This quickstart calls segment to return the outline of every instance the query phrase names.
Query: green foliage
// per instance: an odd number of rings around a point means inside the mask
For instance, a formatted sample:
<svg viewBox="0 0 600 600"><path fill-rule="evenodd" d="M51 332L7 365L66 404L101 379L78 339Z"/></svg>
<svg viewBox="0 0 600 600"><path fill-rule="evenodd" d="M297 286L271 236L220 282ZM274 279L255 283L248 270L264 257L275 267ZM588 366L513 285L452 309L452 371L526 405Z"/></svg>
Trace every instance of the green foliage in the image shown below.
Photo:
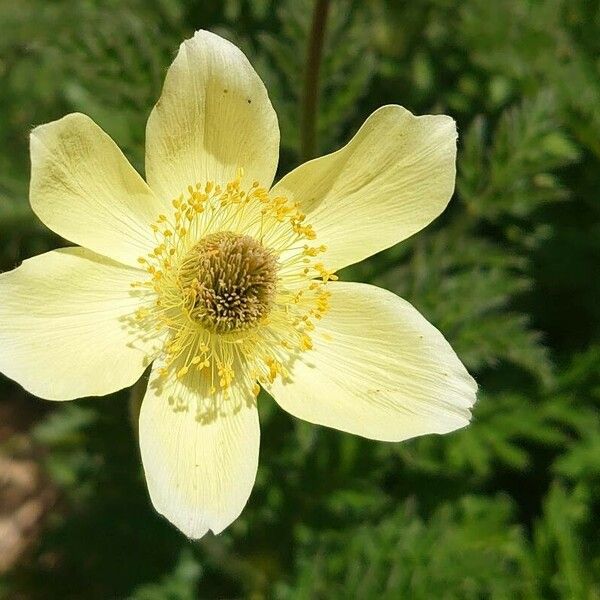
<svg viewBox="0 0 600 600"><path fill-rule="evenodd" d="M321 153L343 146L372 110L385 103L400 103L416 113L443 112L455 116L459 129L457 190L447 212L418 235L342 272L343 278L379 284L407 298L445 334L481 385L472 425L449 436L429 436L399 444L379 443L295 421L266 397L259 398L262 433L261 463L252 497L241 517L222 534L191 543L153 511L148 498L125 394L51 406L28 433L45 471L61 494L41 536L28 555L0 582L0 595L19 598L130 598L138 600L229 597L282 598L600 598L600 303L600 213L599 6L597 0L428 0L416 3L332 0L323 60L317 133ZM28 207L28 132L32 127L74 111L86 112L114 137L137 168L143 171L145 122L178 44L200 26L223 34L242 46L264 79L279 116L282 135L281 174L299 164L300 105L313 0L227 0L219 3L194 0L0 1L0 270L63 243L39 224ZM21 394L15 384L0 380L0 402Z"/></svg>
<svg viewBox="0 0 600 600"><path fill-rule="evenodd" d="M464 136L464 149L460 165L461 175L458 181L458 190L470 213L477 218L496 224L502 217L522 220L532 215L544 203L566 198L567 192L552 172L578 158L578 150L558 127L552 95L546 92L524 101L520 105L504 111L494 132L492 140L486 139L485 118L477 117Z"/></svg>
<svg viewBox="0 0 600 600"><path fill-rule="evenodd" d="M199 579L200 581L202 570L189 549L184 549L181 554L177 563L172 573L169 573L162 578L160 582L139 586L134 592L132 596L132 600L193 600L197 597L196 592Z"/></svg>
<svg viewBox="0 0 600 600"><path fill-rule="evenodd" d="M588 501L582 489L570 493L557 483L550 490L545 499L543 517L534 530L534 536L536 567L539 579L545 584L545 594L569 598L593 598L598 596L598 572L585 568L587 562L582 542L585 538L583 534L583 525L590 520Z"/></svg>
<svg viewBox="0 0 600 600"><path fill-rule="evenodd" d="M45 458L45 467L50 476L66 491L74 491L76 495L84 496L85 492L89 492L88 487L83 483L86 475L93 471L95 462L93 457L82 447L85 441L85 431L98 419L94 410L74 404L70 404L62 411L50 414L47 419L38 424L31 433L34 441L53 450Z"/></svg>
<svg viewBox="0 0 600 600"><path fill-rule="evenodd" d="M499 599L538 597L530 562L528 544L521 528L515 524L511 503L505 497L485 498L466 496L457 502L441 504L427 520L421 519L414 502L408 501L379 522L339 532L321 532L315 535L307 532L299 553L296 579L291 584L279 586L277 598L379 598L383 600L400 598Z"/></svg>

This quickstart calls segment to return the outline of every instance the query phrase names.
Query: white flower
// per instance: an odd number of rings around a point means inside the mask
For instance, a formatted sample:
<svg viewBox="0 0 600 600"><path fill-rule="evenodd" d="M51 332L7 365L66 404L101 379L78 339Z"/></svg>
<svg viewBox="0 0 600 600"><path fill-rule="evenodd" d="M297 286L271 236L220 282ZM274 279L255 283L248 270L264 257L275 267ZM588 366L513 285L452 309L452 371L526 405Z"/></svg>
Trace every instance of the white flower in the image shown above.
<svg viewBox="0 0 600 600"><path fill-rule="evenodd" d="M413 235L442 212L452 195L455 177L456 132L453 120L445 116L415 117L399 105L377 109L345 148L300 166L271 188L279 156L279 125L263 84L239 48L215 35L201 31L181 46L147 126L146 182L136 173L108 135L81 113L36 128L31 135L31 206L47 227L80 246L57 250L25 261L19 268L0 276L0 369L35 395L54 400L106 394L133 384L153 360L152 376L140 413L140 448L151 498L156 509L192 538L224 530L241 512L253 486L258 462L259 428L256 398L261 383L284 409L303 419L378 440L397 441L428 433L445 433L467 425L477 386L442 335L405 300L374 286L336 281L334 272Z"/></svg>

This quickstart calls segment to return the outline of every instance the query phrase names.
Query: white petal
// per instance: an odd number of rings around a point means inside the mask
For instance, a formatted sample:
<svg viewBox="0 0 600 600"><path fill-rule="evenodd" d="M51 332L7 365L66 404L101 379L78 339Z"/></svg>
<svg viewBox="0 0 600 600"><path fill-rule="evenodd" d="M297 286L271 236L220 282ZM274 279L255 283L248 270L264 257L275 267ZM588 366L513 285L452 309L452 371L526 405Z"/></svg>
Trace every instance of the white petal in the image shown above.
<svg viewBox="0 0 600 600"><path fill-rule="evenodd" d="M155 508L190 538L201 538L209 529L218 534L239 516L248 499L256 477L260 436L258 416L254 398L245 386L232 386L232 397L225 403L211 400L201 374L188 375L184 380L168 380L161 386L156 378L152 379L142 405L140 415L140 448L151 500Z"/></svg>
<svg viewBox="0 0 600 600"><path fill-rule="evenodd" d="M477 386L441 333L407 302L388 291L365 284L335 282L327 285L332 294L330 310L318 324L313 338L314 349L302 354L291 366L291 381L276 381L269 390L282 408L299 418L377 440L398 441L428 433L445 433L467 425L470 418L470 408L475 401Z"/></svg>
<svg viewBox="0 0 600 600"><path fill-rule="evenodd" d="M327 267L336 270L359 261L413 235L435 219L446 208L454 189L457 132L454 121L448 116L415 116L401 106L384 106L371 115L351 141L338 151L299 166L274 186L273 195L283 195L298 203L307 216L306 221L315 228L318 243L326 245L328 249L322 258Z"/></svg>
<svg viewBox="0 0 600 600"><path fill-rule="evenodd" d="M0 274L0 371L15 380L31 393L50 400L64 400L87 396L103 395L131 385L139 378L147 365L151 344L137 337L128 326L128 320L141 301L132 293L130 283L144 276L143 272L119 264L81 248L67 248L50 252L25 261L18 269Z"/></svg>
<svg viewBox="0 0 600 600"><path fill-rule="evenodd" d="M31 167L30 202L34 211L47 226L66 239L125 264L135 266L137 258L148 253L155 245L150 225L165 208L130 164L110 137L88 117L82 114L75 113L34 129L30 138Z"/></svg>
<svg viewBox="0 0 600 600"><path fill-rule="evenodd" d="M168 71L161 97L150 115L147 126L146 161L146 175L151 188L163 198L172 199L185 192L188 185L210 180L222 185L235 178L237 169L241 167L245 170L245 184L257 179L266 189L270 186L277 167L279 148L279 130L276 116L263 83L244 55L235 45L216 35L206 31L198 31L193 38L182 43L178 54Z"/></svg>

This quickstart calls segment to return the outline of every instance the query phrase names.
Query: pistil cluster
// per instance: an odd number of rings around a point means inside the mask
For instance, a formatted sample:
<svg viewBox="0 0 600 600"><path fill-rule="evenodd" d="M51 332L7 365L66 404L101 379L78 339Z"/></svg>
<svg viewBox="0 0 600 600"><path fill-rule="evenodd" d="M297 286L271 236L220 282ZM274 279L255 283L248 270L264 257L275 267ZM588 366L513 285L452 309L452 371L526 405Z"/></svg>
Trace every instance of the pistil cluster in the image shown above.
<svg viewBox="0 0 600 600"><path fill-rule="evenodd" d="M220 334L243 330L256 325L269 311L274 301L277 277L277 257L274 252L265 248L256 240L249 236L226 231L207 235L195 245L178 266L178 279L182 295L186 298L185 307L190 319L203 325L207 330Z"/></svg>

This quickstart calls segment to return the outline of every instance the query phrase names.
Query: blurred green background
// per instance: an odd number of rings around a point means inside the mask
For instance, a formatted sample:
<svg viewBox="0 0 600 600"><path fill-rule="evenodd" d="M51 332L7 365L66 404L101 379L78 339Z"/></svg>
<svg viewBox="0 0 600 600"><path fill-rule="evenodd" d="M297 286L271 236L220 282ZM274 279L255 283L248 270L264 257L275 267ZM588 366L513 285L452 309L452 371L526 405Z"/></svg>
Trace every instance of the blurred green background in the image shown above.
<svg viewBox="0 0 600 600"><path fill-rule="evenodd" d="M262 449L256 487L242 516L221 535L192 543L153 511L148 498L129 412L128 392L70 403L48 403L28 396L15 384L0 376L0 597L57 599L330 598L425 599L600 598L600 201L600 3L596 0L331 1L323 58L317 128L318 151L323 154L344 144L375 107L398 102L416 113L447 113L457 120L460 132L457 189L448 211L421 234L342 273L342 278L373 282L406 297L446 335L482 387L471 427L444 437L431 436L399 444L379 443L299 422L261 395ZM281 174L300 163L300 106L313 3L309 0L121 0L0 0L0 269L7 271L29 256L66 243L41 226L28 208L28 133L32 127L75 111L85 112L110 133L137 168L142 169L145 122L180 42L198 28L214 30L242 47L264 79L279 116L282 135Z"/></svg>

